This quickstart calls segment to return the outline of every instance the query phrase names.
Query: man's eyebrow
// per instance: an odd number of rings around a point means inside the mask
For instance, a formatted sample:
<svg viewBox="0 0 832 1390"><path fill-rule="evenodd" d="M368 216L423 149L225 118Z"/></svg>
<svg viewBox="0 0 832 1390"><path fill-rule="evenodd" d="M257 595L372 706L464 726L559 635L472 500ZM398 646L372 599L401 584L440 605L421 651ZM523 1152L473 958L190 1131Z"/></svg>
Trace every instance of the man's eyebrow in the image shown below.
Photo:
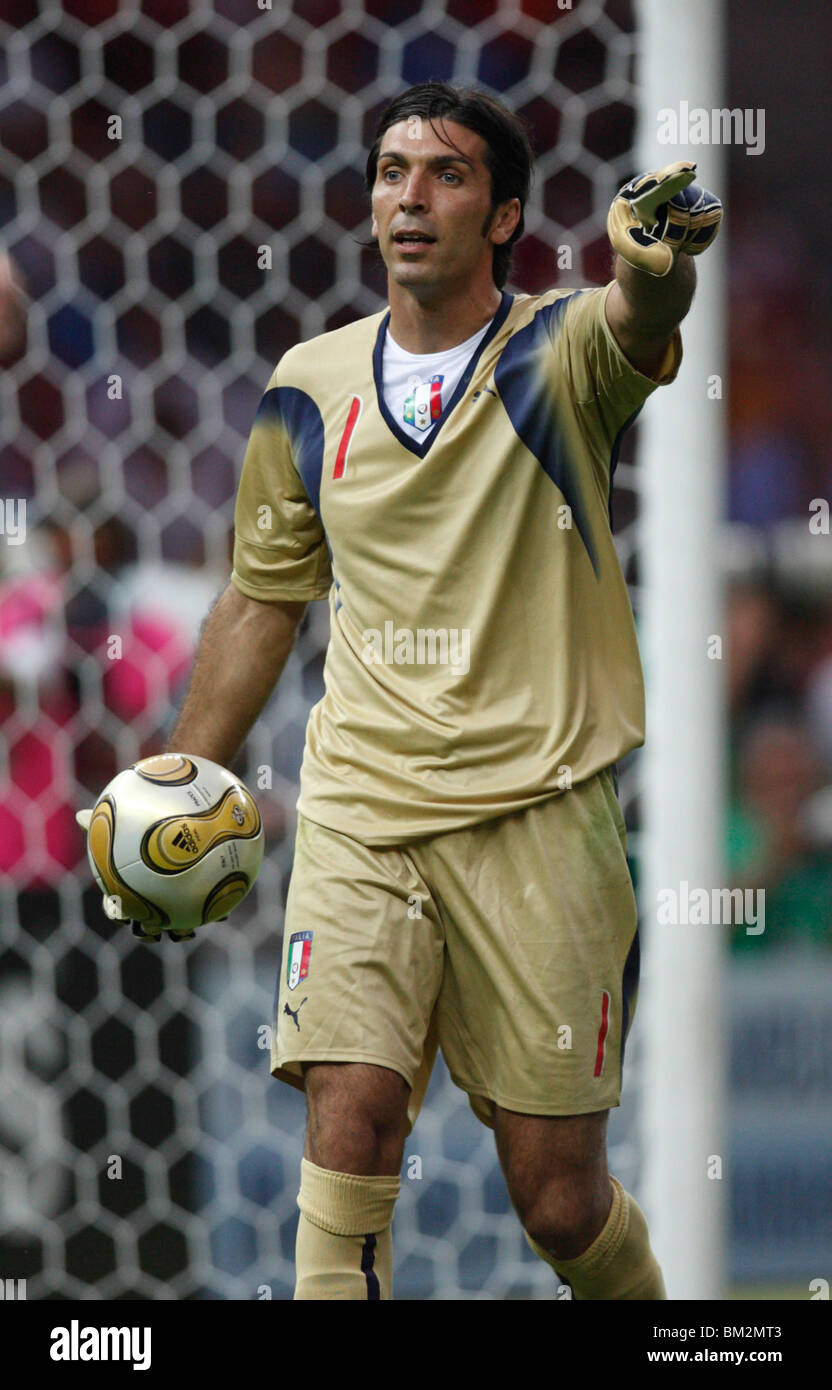
<svg viewBox="0 0 832 1390"><path fill-rule="evenodd" d="M437 167L453 163L460 163L466 165L473 170L475 166L472 160L462 154L450 153L446 155L439 155L431 157L426 161L429 167ZM407 155L395 150L382 150L378 157L379 162L383 159L388 159L400 164L408 164Z"/></svg>

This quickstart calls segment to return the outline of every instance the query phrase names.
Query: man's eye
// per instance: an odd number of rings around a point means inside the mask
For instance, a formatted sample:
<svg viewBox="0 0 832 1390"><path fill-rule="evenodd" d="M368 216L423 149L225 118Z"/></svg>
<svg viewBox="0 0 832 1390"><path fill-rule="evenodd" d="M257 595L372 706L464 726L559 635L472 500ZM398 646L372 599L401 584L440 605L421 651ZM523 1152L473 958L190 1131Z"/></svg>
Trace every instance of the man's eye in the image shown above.
<svg viewBox="0 0 832 1390"><path fill-rule="evenodd" d="M384 180L389 180L391 176L398 177L400 171L394 168L389 168L384 172L382 176Z"/></svg>

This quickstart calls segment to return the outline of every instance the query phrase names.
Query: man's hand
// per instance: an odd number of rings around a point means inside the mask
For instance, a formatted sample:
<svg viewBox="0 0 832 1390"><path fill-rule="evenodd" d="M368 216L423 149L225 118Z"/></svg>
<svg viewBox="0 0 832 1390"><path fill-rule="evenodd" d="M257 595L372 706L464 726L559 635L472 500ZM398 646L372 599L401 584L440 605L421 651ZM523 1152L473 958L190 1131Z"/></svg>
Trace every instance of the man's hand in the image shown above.
<svg viewBox="0 0 832 1390"><path fill-rule="evenodd" d="M722 205L718 198L695 183L696 164L679 160L657 172L640 175L623 186L611 205L607 221L608 236L615 251L635 269L659 279L670 273L679 252L697 256L710 245L716 236L722 219Z"/></svg>
<svg viewBox="0 0 832 1390"><path fill-rule="evenodd" d="M244 738L263 709L286 662L307 605L306 601L263 601L247 598L230 581L206 619L189 687L180 715L166 745L168 750L185 747L226 767L232 762ZM166 937L174 941L190 940L198 933L177 931L175 925L160 928L123 916L118 898L103 896L103 911L112 920L129 924L136 939L152 944ZM84 831L88 831L92 811L78 811L75 818Z"/></svg>
<svg viewBox="0 0 832 1390"><path fill-rule="evenodd" d="M116 897L105 894L102 897L102 908L108 919L131 927L132 933L136 938L146 943L156 943L164 936L176 942L193 939L196 931L178 932L168 929L146 927L144 923L120 915L120 904ZM89 808L76 812L75 820L84 831L88 833L92 812Z"/></svg>
<svg viewBox="0 0 832 1390"><path fill-rule="evenodd" d="M196 935L195 930L188 933L178 933L171 930L159 931L154 931L146 929L143 923L130 919L124 919L126 923L131 926L133 936L145 943L153 944L159 941L163 937L177 942L194 939Z"/></svg>

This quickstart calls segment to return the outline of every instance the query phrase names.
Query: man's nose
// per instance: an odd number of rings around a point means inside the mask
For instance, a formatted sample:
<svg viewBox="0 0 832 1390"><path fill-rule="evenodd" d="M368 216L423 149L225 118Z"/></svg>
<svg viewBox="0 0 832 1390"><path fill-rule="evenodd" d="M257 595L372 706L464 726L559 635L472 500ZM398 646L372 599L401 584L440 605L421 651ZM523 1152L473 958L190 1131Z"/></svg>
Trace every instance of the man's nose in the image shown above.
<svg viewBox="0 0 832 1390"><path fill-rule="evenodd" d="M423 178L417 174L412 174L402 188L400 195L400 205L404 211L425 207L426 193Z"/></svg>

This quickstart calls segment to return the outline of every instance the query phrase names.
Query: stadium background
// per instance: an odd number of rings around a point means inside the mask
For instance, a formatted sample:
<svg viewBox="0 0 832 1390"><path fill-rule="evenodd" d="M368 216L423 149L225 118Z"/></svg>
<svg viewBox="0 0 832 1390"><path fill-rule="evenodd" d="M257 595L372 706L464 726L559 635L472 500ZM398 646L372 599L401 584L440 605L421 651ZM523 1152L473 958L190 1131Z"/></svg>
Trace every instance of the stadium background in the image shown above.
<svg viewBox="0 0 832 1390"><path fill-rule="evenodd" d="M25 545L0 536L0 1277L28 1278L28 1297L289 1298L303 1098L269 1080L263 1030L270 1020L306 712L320 692L327 610L313 604L286 674L237 767L257 789L259 769L273 769L272 791L258 791L269 832L268 858L255 892L230 923L189 946L149 952L103 919L73 817L121 767L158 748L171 722L205 611L228 578L234 485L255 409L275 362L292 343L379 308L385 287L381 264L368 249L363 154L382 104L405 84L433 77L481 81L528 119L539 158L536 186L511 284L526 291L608 279L605 213L614 189L632 172L638 32L632 0L443 0L277 0L265 11L253 0L1 1L0 225L28 292L26 339L10 328L2 345L0 499L28 505ZM832 112L804 92L823 89L831 21L826 5L728 4L726 105L766 110L766 153L729 150L728 207L731 455L725 507L726 657L732 781L724 841L733 881L767 885L767 932L726 942L731 1049L729 1283L773 1296L807 1297L809 1279L832 1275L832 1120L832 830L832 588L829 537L809 532L811 499L832 499L830 300L820 159L828 148ZM490 1141L440 1067L405 1155L420 1158L422 1177L404 1182L396 1223L398 1298L551 1297L551 1274L528 1253L509 1207ZM616 476L616 533L638 614L638 486L633 435ZM639 1192L637 1024L623 1105L612 1118L613 1171ZM624 769L623 792L638 876L638 756ZM572 270L557 265L561 247L572 248Z"/></svg>

